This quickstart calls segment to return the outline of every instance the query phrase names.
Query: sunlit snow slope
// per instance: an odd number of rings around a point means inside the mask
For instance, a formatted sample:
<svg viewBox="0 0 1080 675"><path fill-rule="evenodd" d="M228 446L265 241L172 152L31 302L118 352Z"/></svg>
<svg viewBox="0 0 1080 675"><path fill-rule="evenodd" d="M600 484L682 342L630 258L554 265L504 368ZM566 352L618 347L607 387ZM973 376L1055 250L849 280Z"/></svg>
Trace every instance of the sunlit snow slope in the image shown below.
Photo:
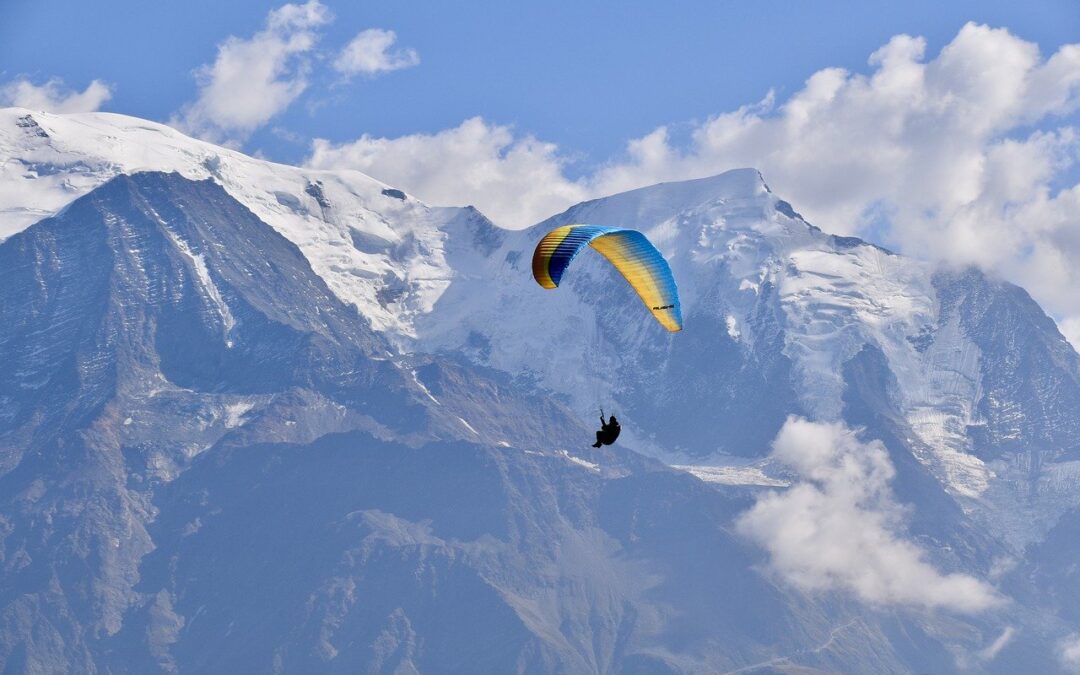
<svg viewBox="0 0 1080 675"><path fill-rule="evenodd" d="M470 213L464 210L431 208L400 191L357 172L310 170L268 162L188 137L167 126L118 114L100 113L58 115L15 108L0 110L0 241L59 210L116 175L145 171L174 171L192 180L211 178L257 216L302 249L314 269L343 301L357 306L376 328L409 334L411 316L429 310L448 284L450 272L442 255L442 227Z"/></svg>

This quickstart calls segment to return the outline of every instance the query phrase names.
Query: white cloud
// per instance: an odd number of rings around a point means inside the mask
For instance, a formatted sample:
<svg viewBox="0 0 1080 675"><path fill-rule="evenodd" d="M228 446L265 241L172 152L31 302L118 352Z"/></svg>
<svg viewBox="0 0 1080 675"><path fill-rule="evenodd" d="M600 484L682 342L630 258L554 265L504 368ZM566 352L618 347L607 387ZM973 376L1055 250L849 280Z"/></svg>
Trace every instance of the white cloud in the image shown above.
<svg viewBox="0 0 1080 675"><path fill-rule="evenodd" d="M41 85L36 85L23 77L0 86L0 105L21 107L36 110L59 113L93 112L99 110L102 105L112 97L111 87L99 80L94 80L81 92L74 91L66 87L60 78L52 78Z"/></svg>
<svg viewBox="0 0 1080 675"><path fill-rule="evenodd" d="M288 107L307 87L308 61L303 57L314 48L318 38L317 28L332 20L329 10L317 0L310 0L304 4L287 4L270 12L264 29L247 40L230 35L219 47L215 61L198 69L196 75L199 86L198 99L185 106L170 122L188 132L217 142L241 140Z"/></svg>
<svg viewBox="0 0 1080 675"><path fill-rule="evenodd" d="M479 118L471 118L457 127L431 135L419 134L390 139L364 136L353 142L335 146L326 140L316 139L308 165L317 168L349 168L363 171L385 182L402 187L431 204L474 204L498 223L519 227L528 226L534 214L552 213L589 196L584 187L566 180L562 174L563 163L552 144L541 142L529 136L515 139L510 127L491 125Z"/></svg>
<svg viewBox="0 0 1080 675"><path fill-rule="evenodd" d="M395 31L374 28L363 31L356 35L341 52L334 63L334 69L346 75L364 74L371 75L417 66L420 61L418 53L412 48L391 50L397 38Z"/></svg>
<svg viewBox="0 0 1080 675"><path fill-rule="evenodd" d="M889 484L896 473L881 442L860 443L854 432L840 423L817 423L790 417L774 441L772 457L792 468L801 478L792 488L764 495L737 522L738 531L769 551L771 569L788 582L806 590L845 590L853 593L863 601L877 605L900 605L976 613L1004 602L991 586L970 576L958 573L942 574L926 561L924 551L903 537L904 508L894 501Z"/></svg>
<svg viewBox="0 0 1080 675"><path fill-rule="evenodd" d="M1080 673L1080 634L1074 633L1059 641L1057 647L1059 661L1065 670L1072 673Z"/></svg>
<svg viewBox="0 0 1080 675"><path fill-rule="evenodd" d="M1059 322L1060 329L1064 336L1076 349L1080 350L1080 317L1074 316L1063 320Z"/></svg>
<svg viewBox="0 0 1080 675"><path fill-rule="evenodd" d="M1036 47L1003 31L968 23L934 61L924 61L925 40L901 34L870 56L871 75L853 74L840 69L826 69L813 74L802 89L778 107L771 100L714 117L695 130L691 147L680 153L660 136L650 152L600 173L599 182L606 190L636 187L646 182L695 176L746 164L760 168L772 186L799 206L804 213L833 230L851 234L863 231L873 210L884 202L893 219L895 234L923 252L932 253L944 242L950 258L976 262L999 260L1007 244L994 241L973 242L970 218L980 211L1003 212L1005 205L1032 200L1075 143L1071 131L1036 133L1011 141L1007 135L1023 126L1076 108L1080 61L1067 46L1047 62L1041 61Z"/></svg>

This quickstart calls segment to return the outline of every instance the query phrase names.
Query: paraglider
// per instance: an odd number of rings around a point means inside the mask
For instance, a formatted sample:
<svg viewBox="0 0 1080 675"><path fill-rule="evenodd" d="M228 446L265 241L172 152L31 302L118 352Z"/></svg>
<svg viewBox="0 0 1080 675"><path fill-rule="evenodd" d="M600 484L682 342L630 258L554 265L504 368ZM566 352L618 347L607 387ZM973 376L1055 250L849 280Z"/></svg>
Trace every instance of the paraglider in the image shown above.
<svg viewBox="0 0 1080 675"><path fill-rule="evenodd" d="M643 233L632 229L580 224L560 226L547 233L535 247L532 264L533 275L538 284L547 289L557 288L567 268L580 251L588 245L606 258L632 287L659 324L672 333L682 330L682 316L677 286L669 265L662 255ZM606 421L601 408L601 430L596 432L595 448L613 444L620 434L621 428L615 416Z"/></svg>
<svg viewBox="0 0 1080 675"><path fill-rule="evenodd" d="M613 414L606 422L602 408L600 414L601 430L596 432L596 442L591 446L598 449L602 445L609 445L613 444L621 432L621 427Z"/></svg>
<svg viewBox="0 0 1080 675"><path fill-rule="evenodd" d="M533 263L533 275L538 284L547 289L557 288L567 267L582 249L589 246L605 257L631 285L657 321L670 332L682 330L682 318L676 283L666 260L643 233L631 229L578 224L562 226L554 229L542 238L534 250Z"/></svg>

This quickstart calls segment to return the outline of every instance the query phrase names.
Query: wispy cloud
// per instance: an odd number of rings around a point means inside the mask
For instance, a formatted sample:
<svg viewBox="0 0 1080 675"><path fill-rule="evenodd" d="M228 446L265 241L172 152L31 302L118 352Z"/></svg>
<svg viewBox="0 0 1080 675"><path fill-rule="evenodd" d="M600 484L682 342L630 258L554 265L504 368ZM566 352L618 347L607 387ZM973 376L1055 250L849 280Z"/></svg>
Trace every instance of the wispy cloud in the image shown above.
<svg viewBox="0 0 1080 675"><path fill-rule="evenodd" d="M304 4L287 4L270 12L264 29L247 39L231 36L219 46L215 61L198 69L196 75L199 87L197 100L183 107L171 120L172 124L188 132L213 141L236 143L286 109L308 86L309 61L306 57L314 48L319 37L317 29L332 20L330 11L317 0L310 0Z"/></svg>
<svg viewBox="0 0 1080 675"><path fill-rule="evenodd" d="M1006 626L996 639L989 645L978 653L979 660L985 663L992 661L1011 643L1017 632L1015 628L1011 626Z"/></svg>
<svg viewBox="0 0 1080 675"><path fill-rule="evenodd" d="M0 105L15 106L42 111L62 113L93 112L99 110L101 106L112 97L111 87L103 82L95 79L81 92L70 89L58 78L52 78L39 86L25 78L20 78L0 86Z"/></svg>
<svg viewBox="0 0 1080 675"><path fill-rule="evenodd" d="M336 70L345 75L371 75L403 69L419 65L420 58L416 50L411 48L393 49L397 37L394 31L377 28L371 28L358 33L340 53L333 65Z"/></svg>
<svg viewBox="0 0 1080 675"><path fill-rule="evenodd" d="M966 613L982 612L1004 602L991 586L970 576L956 573L941 574L927 561L923 550L904 537L904 508L894 500L889 484L896 473L881 442L861 442L853 431L838 423L817 423L798 418L789 418L773 443L772 457L794 470L800 479L792 488L764 495L737 522L738 531L770 552L770 567L784 580L806 590L841 590L851 592L866 603L946 609Z"/></svg>

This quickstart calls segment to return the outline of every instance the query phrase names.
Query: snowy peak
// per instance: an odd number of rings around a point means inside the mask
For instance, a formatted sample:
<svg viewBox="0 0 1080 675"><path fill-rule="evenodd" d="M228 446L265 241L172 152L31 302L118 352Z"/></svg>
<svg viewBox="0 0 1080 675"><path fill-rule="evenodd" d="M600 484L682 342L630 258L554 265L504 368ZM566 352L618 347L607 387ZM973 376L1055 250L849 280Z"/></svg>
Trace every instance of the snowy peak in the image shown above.
<svg viewBox="0 0 1080 675"><path fill-rule="evenodd" d="M874 327L884 322L922 324L929 309L909 303L883 304L865 299L865 295L907 295L897 289L918 276L925 281L914 292L933 304L925 267L857 240L837 240L805 222L791 206L772 193L756 169L740 169L709 178L656 185L579 204L525 231L504 234L502 247L486 256L479 284L457 277L430 316L418 321L418 337L426 349L484 343L483 352L494 354L492 363L513 373L528 367L538 353L563 365L559 371L581 373L582 382L562 374L548 384L582 402L597 395L586 391L592 379L609 380L603 369L583 363L588 349L565 346L581 344L583 336L596 345L617 343L623 350L667 350L679 342L652 333L655 327L638 310L638 302L608 265L594 256L582 255L567 276L567 292L544 293L533 284L528 266L534 244L551 228L575 222L635 228L645 233L671 263L688 323L718 327L729 339L751 351L763 336L747 324L766 321L762 304L772 297L770 313L789 339L787 356L800 362L798 370L812 384L806 401L820 407L820 417L835 416L841 405L840 364L856 352L863 341L875 339ZM563 348L558 350L538 342L544 336ZM879 279L883 270L894 270L899 277ZM480 340L489 333L500 333L499 339ZM823 388L830 393L823 401L819 395ZM517 336L528 336L528 347ZM615 386L608 380L600 388Z"/></svg>
<svg viewBox="0 0 1080 675"><path fill-rule="evenodd" d="M72 201L115 176L143 171L171 171L191 180L212 180L299 248L338 298L356 307L381 333L406 350L434 323L427 319L456 278L471 277L498 248L503 266L507 255L527 255L530 239L538 239L548 227L569 222L618 224L643 230L674 263L687 299L694 296L701 285L710 286L708 261L731 261L746 268L746 283L755 287L763 281L760 260L812 241L829 248L830 242L771 192L756 169L739 169L709 178L656 185L581 204L523 233L502 231L473 209L431 208L392 187L353 171L316 171L270 163L187 137L167 126L120 115L101 113L57 115L12 108L0 110L0 152L10 158L0 169L0 240L65 207Z"/></svg>
<svg viewBox="0 0 1080 675"><path fill-rule="evenodd" d="M762 176L756 169L745 168L732 170L714 176L697 179L656 184L584 202L546 221L563 220L570 213L580 214L594 212L600 209L614 209L626 214L633 214L640 221L657 221L712 202L733 199L747 200L762 197L770 192Z"/></svg>
<svg viewBox="0 0 1080 675"><path fill-rule="evenodd" d="M439 228L457 216L459 209L432 209L397 189L355 171L320 171L275 164L184 136L171 127L121 115L98 113L57 115L12 108L0 110L0 154L7 159L0 168L0 241L59 210L117 175L148 171L175 172L190 180L211 180L297 246L338 298L357 307L377 329L404 335L411 334L410 316L428 310L448 284L451 274L442 252L445 235Z"/></svg>
<svg viewBox="0 0 1080 675"><path fill-rule="evenodd" d="M1002 453L1021 451L1056 460L1069 460L1080 436L1080 382L1075 355L1037 305L1013 287L979 273L951 273L853 238L832 236L805 222L793 207L771 192L756 171L747 169L698 180L652 186L582 203L523 232L504 234L502 246L469 261L469 274L458 275L430 314L417 321L420 349L461 349L478 361L512 373L524 373L588 411L604 401L626 413L625 444L684 465L766 456L770 442L788 414L829 421L846 420L858 406L852 392L865 390L866 368L873 370L875 415L889 420L923 468L966 508L1003 522L1017 547L1040 530L1022 527L1034 516L1015 502L1022 471L1003 462ZM574 222L641 229L665 253L678 283L686 326L674 337L659 330L626 283L600 256L586 254L577 258L558 289L546 292L532 281L529 265L534 244L551 228ZM1049 480L1039 509L1053 518L1078 500L1067 493L1072 478ZM706 416L708 424L680 424L690 409ZM1072 476L1071 464L1046 464L1040 470ZM990 514L983 510L991 493L1005 506Z"/></svg>
<svg viewBox="0 0 1080 675"><path fill-rule="evenodd" d="M543 232L559 225L576 222L624 226L642 230L668 255L716 244L709 234L721 231L747 230L776 235L796 236L809 227L790 205L773 195L758 170L748 168L732 170L712 177L653 185L581 203L535 226L534 230Z"/></svg>

